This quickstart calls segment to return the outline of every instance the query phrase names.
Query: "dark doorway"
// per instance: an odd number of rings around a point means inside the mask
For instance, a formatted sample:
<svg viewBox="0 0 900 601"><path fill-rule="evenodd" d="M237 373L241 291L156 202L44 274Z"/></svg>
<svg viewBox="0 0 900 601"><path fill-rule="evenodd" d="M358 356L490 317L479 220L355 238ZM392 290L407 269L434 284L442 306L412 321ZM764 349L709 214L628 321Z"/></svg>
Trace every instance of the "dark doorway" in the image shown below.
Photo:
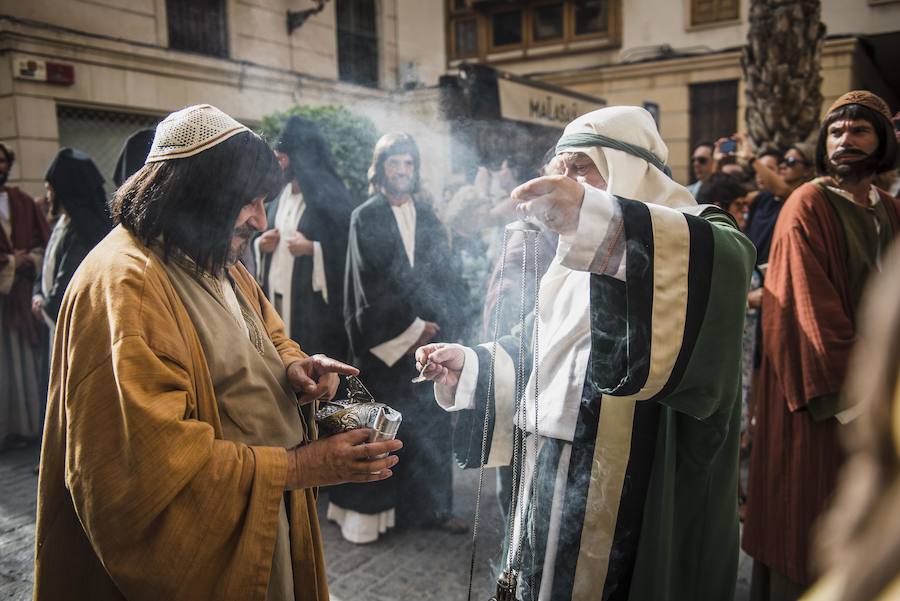
<svg viewBox="0 0 900 601"><path fill-rule="evenodd" d="M375 0L336 0L338 62L339 78L343 81L374 87L379 85L378 66L378 45Z"/></svg>

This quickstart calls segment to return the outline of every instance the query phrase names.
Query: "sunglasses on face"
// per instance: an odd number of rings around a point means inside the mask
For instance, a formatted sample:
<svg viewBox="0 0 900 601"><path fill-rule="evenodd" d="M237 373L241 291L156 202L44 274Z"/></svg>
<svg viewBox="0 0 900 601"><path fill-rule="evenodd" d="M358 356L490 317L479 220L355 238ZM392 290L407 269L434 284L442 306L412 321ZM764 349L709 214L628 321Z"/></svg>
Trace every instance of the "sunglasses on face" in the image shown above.
<svg viewBox="0 0 900 601"><path fill-rule="evenodd" d="M795 157L787 157L779 164L786 166L790 168L800 165L806 166L806 162L802 160Z"/></svg>
<svg viewBox="0 0 900 601"><path fill-rule="evenodd" d="M706 165L709 161L710 160L706 157L693 157L691 161L700 165Z"/></svg>

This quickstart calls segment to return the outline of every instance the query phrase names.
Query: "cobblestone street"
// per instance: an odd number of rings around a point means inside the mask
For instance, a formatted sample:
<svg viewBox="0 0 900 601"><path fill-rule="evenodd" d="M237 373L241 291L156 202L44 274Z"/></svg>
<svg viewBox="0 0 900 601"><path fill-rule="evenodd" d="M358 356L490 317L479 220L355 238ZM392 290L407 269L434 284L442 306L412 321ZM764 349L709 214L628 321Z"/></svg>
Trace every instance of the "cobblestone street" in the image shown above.
<svg viewBox="0 0 900 601"><path fill-rule="evenodd" d="M435 531L413 530L393 531L372 545L358 546L342 540L338 527L323 520L322 526L332 597L332 601L465 601L471 539L470 535L452 535ZM14 601L31 600L36 477L31 471L39 456L37 448L0 454L0 591L0 599ZM483 513L479 539L479 559L476 565L473 599L480 601L488 599L492 592L492 564L496 561L501 536L500 513L494 495L494 472L487 470L483 498ZM455 470L455 505L457 514L471 523L478 472ZM745 601L749 596L750 561L742 554L736 601ZM323 493L319 503L320 515L324 516L327 499Z"/></svg>

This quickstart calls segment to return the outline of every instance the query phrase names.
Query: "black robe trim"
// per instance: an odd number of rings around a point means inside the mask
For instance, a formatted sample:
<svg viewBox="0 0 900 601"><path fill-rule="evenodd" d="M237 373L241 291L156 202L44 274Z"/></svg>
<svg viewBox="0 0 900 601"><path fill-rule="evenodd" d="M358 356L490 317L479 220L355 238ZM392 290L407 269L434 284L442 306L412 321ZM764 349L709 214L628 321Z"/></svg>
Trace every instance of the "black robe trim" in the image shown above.
<svg viewBox="0 0 900 601"><path fill-rule="evenodd" d="M454 455L458 465L463 469L478 468L481 464L481 457L485 410L488 405L488 428L485 461L490 454L490 442L493 437L496 417L495 402L487 403L487 398L494 399L494 382L488 391L489 370L480 370L475 395L475 406L473 410L459 412L456 424L453 431L453 443ZM475 351L478 357L479 365L490 365L490 351L482 347L475 347ZM488 390L487 395L482 392Z"/></svg>
<svg viewBox="0 0 900 601"><path fill-rule="evenodd" d="M606 360L608 355L601 350L593 355L591 375L603 393L624 396L635 394L643 388L649 375L652 325L652 294L647 293L653 289L653 271L654 249L652 222L649 209L645 203L616 197L622 209L626 240L626 264L627 321L625 333L616 348L615 364L625 368L621 371L610 370ZM592 344L602 343L597 334L592 326ZM609 311L610 319L626 314ZM607 276L592 275L592 281ZM604 378L604 374L611 374L616 381L610 380L608 375ZM621 327L616 327L617 333L622 331Z"/></svg>

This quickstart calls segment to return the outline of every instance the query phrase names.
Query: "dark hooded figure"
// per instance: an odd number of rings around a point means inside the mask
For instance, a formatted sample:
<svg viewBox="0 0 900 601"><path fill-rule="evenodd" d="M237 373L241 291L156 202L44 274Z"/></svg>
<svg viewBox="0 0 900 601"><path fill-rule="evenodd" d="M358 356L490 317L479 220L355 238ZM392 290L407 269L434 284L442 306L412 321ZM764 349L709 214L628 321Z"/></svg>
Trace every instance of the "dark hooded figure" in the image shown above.
<svg viewBox="0 0 900 601"><path fill-rule="evenodd" d="M32 306L34 313L48 321L48 325L55 323L64 293L75 271L89 252L110 230L112 225L107 206L104 188L104 179L92 159L82 151L70 148L62 148L57 154L45 174L45 181L52 214L59 216L50 237L47 247L41 277L35 282Z"/></svg>
<svg viewBox="0 0 900 601"><path fill-rule="evenodd" d="M117 189L144 165L151 148L155 132L155 128L145 128L133 133L126 141L121 151L112 177Z"/></svg>
<svg viewBox="0 0 900 601"><path fill-rule="evenodd" d="M313 121L293 115L287 121L274 146L287 182L281 194L267 208L268 230L259 236L254 243L259 282L285 323L286 331L309 355L321 353L343 360L347 354L347 341L342 314L344 269L350 215L354 207L353 198L334 169L331 153L323 136Z"/></svg>

